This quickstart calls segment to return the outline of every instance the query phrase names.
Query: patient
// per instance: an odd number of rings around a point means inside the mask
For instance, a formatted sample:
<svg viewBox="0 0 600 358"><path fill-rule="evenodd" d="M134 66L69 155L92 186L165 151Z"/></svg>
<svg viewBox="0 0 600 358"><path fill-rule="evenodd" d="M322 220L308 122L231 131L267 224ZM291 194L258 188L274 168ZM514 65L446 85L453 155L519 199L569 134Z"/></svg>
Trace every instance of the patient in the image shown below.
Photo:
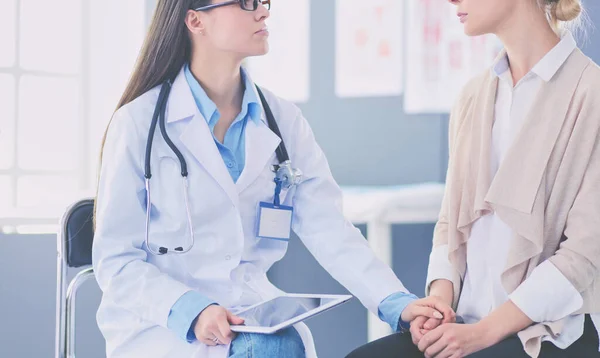
<svg viewBox="0 0 600 358"><path fill-rule="evenodd" d="M579 18L582 9L580 0L450 0L456 5L467 35L496 34L506 47L490 69L466 85L450 116L450 156L445 195L435 232L427 282L427 293L454 306L459 323L448 324L418 316L410 323L410 333L393 335L371 343L351 353L349 358L378 357L492 358L559 357L599 358L600 297L600 68L579 50L571 33L559 30L559 24Z"/></svg>

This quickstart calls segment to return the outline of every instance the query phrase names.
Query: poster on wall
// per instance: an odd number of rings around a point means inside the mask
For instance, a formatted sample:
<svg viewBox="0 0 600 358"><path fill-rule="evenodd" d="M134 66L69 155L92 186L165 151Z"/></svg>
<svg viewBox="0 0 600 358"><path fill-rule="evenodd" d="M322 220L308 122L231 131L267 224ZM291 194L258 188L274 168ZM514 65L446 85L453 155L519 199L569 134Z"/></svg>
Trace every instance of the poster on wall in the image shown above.
<svg viewBox="0 0 600 358"><path fill-rule="evenodd" d="M310 94L310 70L309 66L310 54L310 0L296 0L294 1L283 1L277 2L271 7L270 16L266 21L269 32L269 41L270 49L268 55L249 58L245 64L253 80L260 86L272 91L282 98L298 103L308 101Z"/></svg>
<svg viewBox="0 0 600 358"><path fill-rule="evenodd" d="M498 39L491 35L472 37L465 35L463 25L457 15L457 7L449 3L436 0L407 0L407 42L406 57L405 112L410 113L449 113L462 88L470 79L488 68L501 50L501 45Z"/></svg>
<svg viewBox="0 0 600 358"><path fill-rule="evenodd" d="M402 94L403 75L402 54L404 1L394 0L336 0L336 57L335 92L338 97L354 97L393 96Z"/></svg>

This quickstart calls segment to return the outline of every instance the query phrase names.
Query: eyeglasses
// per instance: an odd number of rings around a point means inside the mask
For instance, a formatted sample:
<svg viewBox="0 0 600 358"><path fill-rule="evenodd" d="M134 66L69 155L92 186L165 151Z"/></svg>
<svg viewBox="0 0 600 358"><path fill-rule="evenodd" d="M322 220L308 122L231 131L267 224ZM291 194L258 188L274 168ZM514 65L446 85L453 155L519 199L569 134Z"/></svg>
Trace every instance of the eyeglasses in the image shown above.
<svg viewBox="0 0 600 358"><path fill-rule="evenodd" d="M192 10L199 11L205 11L220 7L232 5L237 4L241 7L242 10L249 11L254 11L258 9L259 4L265 6L269 11L271 6L271 0L232 0L230 1L226 1L222 3L213 4L195 8Z"/></svg>

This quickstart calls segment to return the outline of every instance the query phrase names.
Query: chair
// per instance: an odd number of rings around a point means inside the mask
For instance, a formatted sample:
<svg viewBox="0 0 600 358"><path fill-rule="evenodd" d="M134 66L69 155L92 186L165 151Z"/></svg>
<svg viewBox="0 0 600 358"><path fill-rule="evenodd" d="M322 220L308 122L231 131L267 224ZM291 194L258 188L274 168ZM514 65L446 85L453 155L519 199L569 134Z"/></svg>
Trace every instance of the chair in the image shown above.
<svg viewBox="0 0 600 358"><path fill-rule="evenodd" d="M59 232L57 236L57 288L55 358L75 358L75 300L78 288L87 280L94 277L92 266L92 245L94 233L93 222L94 199L85 199L75 203L67 209L60 222ZM69 270L76 268L80 270L67 285L67 274Z"/></svg>

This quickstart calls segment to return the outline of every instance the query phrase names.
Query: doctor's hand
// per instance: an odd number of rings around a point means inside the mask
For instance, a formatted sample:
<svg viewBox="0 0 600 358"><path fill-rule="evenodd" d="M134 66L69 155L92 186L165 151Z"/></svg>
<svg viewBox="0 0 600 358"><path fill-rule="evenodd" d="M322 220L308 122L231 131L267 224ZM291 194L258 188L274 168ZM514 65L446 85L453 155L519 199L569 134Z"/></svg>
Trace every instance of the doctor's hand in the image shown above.
<svg viewBox="0 0 600 358"><path fill-rule="evenodd" d="M456 316L454 312L443 298L435 296L429 296L427 301L422 302L416 301L413 303L418 304L432 305L435 311L442 313L443 318L439 318L439 316L434 313L434 317L425 315L421 315L413 319L410 323L410 331L413 343L418 345L423 336L432 330L444 323L454 323L456 320Z"/></svg>
<svg viewBox="0 0 600 358"><path fill-rule="evenodd" d="M423 317L439 320L439 324L450 323L455 322L456 318L455 312L453 310L444 300L436 296L431 296L411 302L404 310L401 315L402 322L412 322L419 317ZM425 319L424 325L427 321ZM419 322L423 319L421 318Z"/></svg>
<svg viewBox="0 0 600 358"><path fill-rule="evenodd" d="M234 315L223 307L216 305L211 305L202 311L194 327L194 332L197 339L201 342L209 346L214 346L219 344L228 345L235 338L235 334L230 330L230 324L235 325L239 325L244 323L243 319Z"/></svg>

